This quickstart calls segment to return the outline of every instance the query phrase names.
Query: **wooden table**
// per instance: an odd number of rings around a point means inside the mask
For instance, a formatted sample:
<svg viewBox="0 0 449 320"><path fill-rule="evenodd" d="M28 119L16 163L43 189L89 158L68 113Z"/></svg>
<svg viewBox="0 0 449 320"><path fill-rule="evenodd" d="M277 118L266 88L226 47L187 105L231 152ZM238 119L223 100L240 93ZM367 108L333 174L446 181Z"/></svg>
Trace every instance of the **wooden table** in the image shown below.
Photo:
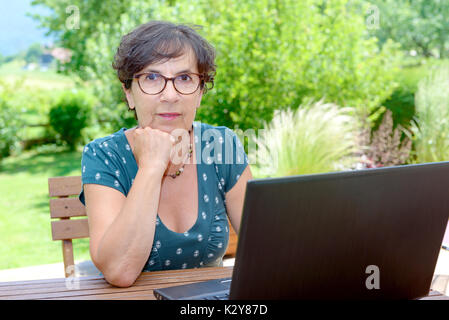
<svg viewBox="0 0 449 320"><path fill-rule="evenodd" d="M117 299L122 300L155 300L153 293L154 289L192 283L202 281L223 278L232 276L232 267L216 267L214 268L205 268L151 272L143 272L132 286L128 288L121 288L115 287L107 283L103 277L99 276L95 276L75 278L65 278L42 280L35 280L15 282L6 282L0 283L0 300L10 299L29 300L27 299L76 300L113 300Z"/></svg>
<svg viewBox="0 0 449 320"><path fill-rule="evenodd" d="M134 285L128 288L120 288L112 286L106 282L104 278L100 276L96 276L76 278L63 278L43 280L34 280L14 282L6 282L0 283L0 300L27 300L31 299L46 300L143 300L155 300L153 293L153 289L191 283L208 280L228 277L232 276L233 267L216 267L214 268L206 268L152 272L143 272L136 281ZM428 296L423 300L434 300L449 299L449 297L443 295L435 291L431 291Z"/></svg>

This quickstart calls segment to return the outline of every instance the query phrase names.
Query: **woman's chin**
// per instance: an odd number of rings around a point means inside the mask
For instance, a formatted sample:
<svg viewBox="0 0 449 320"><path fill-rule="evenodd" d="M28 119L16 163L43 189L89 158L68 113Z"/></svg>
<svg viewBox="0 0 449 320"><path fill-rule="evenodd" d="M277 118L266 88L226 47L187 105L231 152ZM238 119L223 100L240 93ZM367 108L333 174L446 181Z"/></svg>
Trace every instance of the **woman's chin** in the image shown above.
<svg viewBox="0 0 449 320"><path fill-rule="evenodd" d="M188 131L189 129L185 122L180 119L179 120L179 121L157 121L151 122L153 123L138 125L143 128L148 127L162 131L171 134L174 130L179 129L185 130Z"/></svg>

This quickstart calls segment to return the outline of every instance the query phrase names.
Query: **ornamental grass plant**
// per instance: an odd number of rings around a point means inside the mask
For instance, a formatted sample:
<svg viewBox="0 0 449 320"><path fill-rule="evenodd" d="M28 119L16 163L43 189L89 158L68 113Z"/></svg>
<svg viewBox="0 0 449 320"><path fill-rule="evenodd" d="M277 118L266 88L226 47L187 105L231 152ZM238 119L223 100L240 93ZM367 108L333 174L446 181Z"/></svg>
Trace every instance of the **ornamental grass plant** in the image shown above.
<svg viewBox="0 0 449 320"><path fill-rule="evenodd" d="M265 125L265 130L256 139L258 150L258 160L255 166L255 176L262 177L274 177L328 172L349 169L357 162L356 152L358 148L357 140L359 129L359 123L350 108L342 108L334 104L319 102L303 104L296 110L277 110L271 122Z"/></svg>
<svg viewBox="0 0 449 320"><path fill-rule="evenodd" d="M419 83L415 98L416 111L415 122L412 127L414 135L414 162L418 163L442 161L449 161L449 65L444 65L434 69L423 79Z"/></svg>

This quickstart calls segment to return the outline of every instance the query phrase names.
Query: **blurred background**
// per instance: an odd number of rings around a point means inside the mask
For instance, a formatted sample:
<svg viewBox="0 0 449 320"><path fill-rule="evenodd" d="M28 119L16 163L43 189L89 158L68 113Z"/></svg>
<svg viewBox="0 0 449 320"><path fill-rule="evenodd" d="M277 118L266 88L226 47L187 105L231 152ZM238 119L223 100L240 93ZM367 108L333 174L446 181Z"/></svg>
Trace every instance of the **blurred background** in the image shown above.
<svg viewBox="0 0 449 320"><path fill-rule="evenodd" d="M120 84L111 66L114 54L122 36L137 26L150 20L165 20L202 26L198 31L217 49L215 87L204 96L196 119L213 125L224 125L238 132L253 163L254 177L280 176L449 160L449 0L423 0L219 0L107 0L0 0L0 205L0 269L62 262L60 242L51 240L47 178L56 176L79 175L82 146L89 141L136 124L132 113L128 112ZM88 239L74 241L75 260L89 260ZM257 142L257 157L254 157L253 142Z"/></svg>

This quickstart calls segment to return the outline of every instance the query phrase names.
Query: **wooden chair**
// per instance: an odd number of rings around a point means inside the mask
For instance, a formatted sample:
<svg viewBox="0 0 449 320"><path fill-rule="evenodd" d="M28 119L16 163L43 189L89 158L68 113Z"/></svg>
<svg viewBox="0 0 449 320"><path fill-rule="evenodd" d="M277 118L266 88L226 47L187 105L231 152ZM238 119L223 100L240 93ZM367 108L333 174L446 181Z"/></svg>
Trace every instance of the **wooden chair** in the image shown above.
<svg viewBox="0 0 449 320"><path fill-rule="evenodd" d="M86 214L85 208L79 200L78 195L81 190L81 176L67 176L65 177L53 177L48 179L49 191L50 201L50 215L52 219L59 219L51 221L52 235L53 240L61 240L63 253L64 267L66 277L73 276L75 271L74 264L73 244L72 239L89 238L89 232L88 221ZM230 235L229 242L225 256L227 259L235 256L237 244L237 236L230 223ZM70 219L74 217L86 217L79 219Z"/></svg>
<svg viewBox="0 0 449 320"><path fill-rule="evenodd" d="M51 221L52 237L53 240L61 240L63 253L64 267L66 277L73 276L75 271L74 266L74 259L72 239L85 238L89 238L88 218L78 219L70 219L74 217L86 217L86 212L84 207L77 197L81 189L81 176L68 176L66 177L53 177L48 179L49 191L49 197L58 197L50 200L50 215L52 219L59 219Z"/></svg>

